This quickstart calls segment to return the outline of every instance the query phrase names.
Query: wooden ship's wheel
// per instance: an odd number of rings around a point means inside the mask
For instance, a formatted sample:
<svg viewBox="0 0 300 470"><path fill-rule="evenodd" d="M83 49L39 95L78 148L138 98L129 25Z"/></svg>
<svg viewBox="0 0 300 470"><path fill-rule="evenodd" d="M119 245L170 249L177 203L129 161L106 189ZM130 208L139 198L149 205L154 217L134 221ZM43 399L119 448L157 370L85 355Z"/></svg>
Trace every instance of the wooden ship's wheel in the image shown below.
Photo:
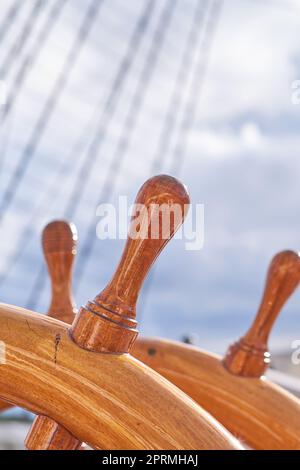
<svg viewBox="0 0 300 470"><path fill-rule="evenodd" d="M267 380L264 375L270 359L267 343L272 326L282 307L300 282L300 259L297 253L289 251L282 252L275 256L269 269L263 299L253 324L246 335L230 348L224 359L194 347L158 338L137 338L135 307L141 285L151 265L167 241L161 234L158 238L128 239L121 261L111 282L95 299L77 312L72 293L72 269L76 252L77 234L74 225L64 221L55 221L46 226L43 233L43 248L51 280L52 294L48 315L56 320L10 306L1 306L0 313L1 336L7 345L7 361L0 371L0 396L7 401L0 403L0 409L8 408L7 400L38 414L26 439L27 449L80 450L84 442L97 449L242 449L241 445L233 436L255 449L300 449L300 400ZM136 202L145 204L151 217L145 222L149 235L152 222L151 204L181 204L182 220L173 222L169 239L182 222L189 199L184 187L172 177L161 176L150 179L140 190Z"/></svg>
<svg viewBox="0 0 300 470"><path fill-rule="evenodd" d="M133 357L129 353L137 336L136 305L138 294L144 279L154 261L183 220L189 200L186 190L176 179L166 176L159 176L148 180L139 192L135 203L145 205L146 210L142 217L140 229L148 236L138 237L129 236L119 265L110 283L94 300L79 310L71 326L58 320L19 308L7 305L0 306L0 322L1 340L6 344L6 360L0 370L0 398L40 415L36 420L26 442L28 449L46 449L53 448L78 449L82 441L97 449L241 449L239 442L216 420L179 389ZM52 230L50 225L44 234L44 246L53 281L53 298L50 314L54 308L58 315L66 319L66 311L58 306L60 294L63 298L70 293L69 282L64 284L63 295L57 285L62 274L70 274L73 258L73 241L64 229ZM164 205L180 204L181 210L181 220L173 220L170 232L166 239L160 231L159 237L151 238L153 215L152 207ZM75 312L72 300L66 303L70 316ZM57 249L55 233L60 234L59 253ZM130 227L130 236L136 227ZM61 262L67 265L61 269Z"/></svg>

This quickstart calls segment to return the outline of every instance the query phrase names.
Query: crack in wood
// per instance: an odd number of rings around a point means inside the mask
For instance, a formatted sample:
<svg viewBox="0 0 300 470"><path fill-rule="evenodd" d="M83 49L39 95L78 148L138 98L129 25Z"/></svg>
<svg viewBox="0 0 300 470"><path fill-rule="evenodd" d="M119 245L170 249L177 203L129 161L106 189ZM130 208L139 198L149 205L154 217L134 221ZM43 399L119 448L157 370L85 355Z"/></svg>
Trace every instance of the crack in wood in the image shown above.
<svg viewBox="0 0 300 470"><path fill-rule="evenodd" d="M59 334L58 333L55 337L55 344L54 361L55 365L57 362L57 358L58 350L61 339L61 335Z"/></svg>

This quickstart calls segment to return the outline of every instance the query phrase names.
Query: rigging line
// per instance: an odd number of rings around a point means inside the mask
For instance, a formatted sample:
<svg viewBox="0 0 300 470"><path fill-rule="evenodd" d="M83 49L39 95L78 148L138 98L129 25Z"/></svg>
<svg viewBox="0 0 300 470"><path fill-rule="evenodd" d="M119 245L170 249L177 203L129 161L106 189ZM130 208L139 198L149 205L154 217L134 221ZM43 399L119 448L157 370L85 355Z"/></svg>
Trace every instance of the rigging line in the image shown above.
<svg viewBox="0 0 300 470"><path fill-rule="evenodd" d="M82 133L66 156L60 160L60 165L58 171L54 176L48 188L36 209L32 212L32 216L21 236L22 241L9 259L4 270L0 274L0 287L4 284L13 268L18 261L24 250L30 241L31 237L34 233L35 220L47 210L48 196L55 192L55 198L57 198L64 187L60 184L57 188L57 181L61 181L65 174L71 173L74 168L74 156L81 155L86 152L89 145L86 141L86 135L90 133L91 128L96 126L95 122L100 110L102 109L102 95L95 106L91 117L83 129ZM96 129L94 129L92 135L96 134Z"/></svg>
<svg viewBox="0 0 300 470"><path fill-rule="evenodd" d="M11 85L11 89L8 96L6 104L3 111L2 124L3 124L12 110L18 95L19 95L29 69L33 67L37 60L44 46L61 14L68 1L69 0L57 0L47 16L45 23L36 38L32 49L24 57L16 73Z"/></svg>
<svg viewBox="0 0 300 470"><path fill-rule="evenodd" d="M184 90L187 90L189 76L192 72L195 60L195 52L200 46L205 16L209 8L209 0L197 0L192 20L185 43L173 89L159 139L151 167L151 174L155 174L162 171L164 162L170 151L171 142L176 130L176 118L180 109L181 109L184 96ZM141 324L150 289L154 280L156 268L155 265L149 274L143 289L143 306L140 307L139 322Z"/></svg>
<svg viewBox="0 0 300 470"><path fill-rule="evenodd" d="M0 222L12 202L16 194L21 181L24 176L33 157L58 101L67 83L72 70L77 62L80 52L87 38L89 32L98 15L103 0L92 0L85 14L82 22L67 56L61 71L56 80L49 96L48 97L40 115L27 143L19 161L12 175L9 180L0 205Z"/></svg>
<svg viewBox="0 0 300 470"><path fill-rule="evenodd" d="M196 111L197 103L200 94L199 91L203 85L209 60L209 57L214 36L220 16L223 0L214 0L211 6L207 22L206 23L204 31L204 36L199 49L199 54L196 58L195 68L192 79L192 85L190 88L189 95L183 113L183 119L178 133L177 142L177 147L175 147L173 158L177 159L179 155L181 165L171 164L170 167L171 169L170 174L175 173L178 177L186 152L186 144L181 147L182 138L186 139L190 129L193 125ZM144 300L144 311L155 273L155 268L150 274L148 281L145 285L143 298ZM190 116L192 116L192 120L189 120ZM171 171L174 166L174 172Z"/></svg>
<svg viewBox="0 0 300 470"><path fill-rule="evenodd" d="M112 119L118 98L121 93L128 75L138 54L138 49L141 45L141 41L150 23L157 0L148 0L139 17L130 39L124 56L118 69L106 100L104 107L101 99L96 108L97 115L100 109L100 119L97 120L94 134L94 138L88 146L87 154L79 171L72 190L70 199L65 211L65 218L69 220L73 218L77 206L84 190L84 186L88 180L88 176L96 159L95 152L99 150L100 144L99 138L103 136L110 121ZM44 287L46 279L46 273L41 265L30 295L27 304L34 308L37 304ZM73 161L73 158L76 153L76 147L69 156L69 160ZM78 190L80 186L80 195Z"/></svg>
<svg viewBox="0 0 300 470"><path fill-rule="evenodd" d="M136 126L138 116L152 76L166 37L166 33L169 27L178 0L169 0L166 4L153 35L152 42L143 66L141 72L125 121L122 133L120 137L105 180L102 188L98 197L98 201L104 200L107 201L112 194L116 178L120 170L121 165L129 146L130 140ZM82 246L75 280L77 288L80 283L89 259L91 255L95 240L94 225L94 216L92 216L90 223L88 227L87 235Z"/></svg>
<svg viewBox="0 0 300 470"><path fill-rule="evenodd" d="M20 12L25 3L23 0L16 0L11 6L7 12L7 13L0 26L0 42L1 44L5 36L8 32L11 26L13 25L14 21Z"/></svg>
<svg viewBox="0 0 300 470"><path fill-rule="evenodd" d="M2 117L2 121L0 121L0 125L3 125L13 109L13 106L20 92L28 71L29 67L32 68L37 59L40 52L52 30L61 13L63 8L68 0L57 0L57 2L47 16L45 24L35 40L34 49L30 51L24 58L13 80L9 96L3 109ZM154 2L157 0L151 0Z"/></svg>
<svg viewBox="0 0 300 470"><path fill-rule="evenodd" d="M99 134L99 129L96 128L97 122L93 124L103 107L101 94L99 101L94 108L93 115L83 130L80 137L72 147L67 157L61 160L61 164L58 173L51 182L44 197L41 202L34 211L30 220L21 236L22 242L9 259L6 267L0 275L0 287L4 283L26 247L30 241L33 231L29 226L33 227L35 221L40 215L44 213L46 209L48 193L52 194L55 189L55 197L57 198L63 187L61 184L57 189L57 180L61 180L65 174L74 169L74 156L81 155L85 148L89 146L86 142L86 136L90 131L91 127L96 127L92 133ZM149 1L139 18L133 37L129 44L132 43L133 48L132 53L134 57L137 56L137 47L140 43L139 34L145 33L146 28L150 22L154 8L149 8L150 5L156 3L158 0L149 0ZM122 75L122 81L124 81L125 75L125 70L128 74L129 70L122 68L124 72ZM121 74L117 72L116 79ZM126 62L124 57L124 59L124 65ZM119 85L122 84L118 81ZM130 53L130 47L128 51Z"/></svg>
<svg viewBox="0 0 300 470"><path fill-rule="evenodd" d="M175 174L179 174L183 164L186 152L188 142L188 138L190 131L194 124L200 95L203 87L214 37L220 16L223 3L223 0L214 0L211 9L206 25L202 46L202 54L199 54L198 61L192 81L191 87L188 99L183 113L183 117L181 122L176 145L174 150L173 161L170 166L170 171Z"/></svg>
<svg viewBox="0 0 300 470"><path fill-rule="evenodd" d="M185 89L187 85L187 81L193 64L193 56L200 40L202 28L206 11L208 7L208 0L196 0L196 6L181 58L178 70L170 100L161 131L151 167L151 174L162 171L163 163L169 152L172 137L176 124L176 117L182 105L183 95L182 89Z"/></svg>
<svg viewBox="0 0 300 470"><path fill-rule="evenodd" d="M4 269L0 274L0 287L2 286L9 276L11 272L25 250L35 232L35 220L46 213L48 202L48 196L54 193L54 201L56 201L65 187L61 184L57 185L57 182L62 180L63 176L74 169L74 162L70 157L74 154L81 155L85 149L86 145L86 141L85 137L90 127L90 123L84 128L81 136L72 147L68 157L61 159L61 164L58 173L55 173L46 192L44 193L43 197L32 213L30 219L27 221L26 226L20 237L21 241L17 247L17 248L9 258ZM50 202L54 202L52 198Z"/></svg>
<svg viewBox="0 0 300 470"><path fill-rule="evenodd" d="M11 266L15 265L24 251L34 233L34 221L39 215L44 213L44 209L47 198L45 198L34 213L32 218L32 222L29 222L26 226L25 232L22 236L22 242L20 248L14 254L9 263L7 263L9 270L3 271L2 275L0 275L0 286L4 283L12 269ZM47 271L45 268L45 263L41 262L28 299L26 303L27 308L35 310L44 289L47 277ZM73 155L73 148L69 158L65 159L59 173L62 175L67 171L67 167L71 171L73 167L73 162L70 157ZM83 138L77 142L79 155L83 152ZM55 194L55 198L57 198L62 189L62 185L59 185ZM55 175L52 184L53 190L57 185L57 176ZM89 126L86 129L83 133L85 136ZM48 190L45 196L47 197L49 192L53 192ZM74 149L75 151L76 146L75 144Z"/></svg>
<svg viewBox="0 0 300 470"><path fill-rule="evenodd" d="M170 151L171 142L176 130L176 123L179 110L181 109L184 95L184 90L186 90L188 85L188 80L194 65L195 52L200 46L205 16L209 7L209 0L197 0L195 9L191 24L188 32L180 62L171 97L161 131L151 167L151 174L155 174L162 171L164 162ZM139 322L141 324L150 289L152 285L156 270L154 266L150 273L143 289L143 306L140 307Z"/></svg>
<svg viewBox="0 0 300 470"><path fill-rule="evenodd" d="M80 199L77 196L78 188L80 188L80 196L82 195L83 185L88 179L86 172L89 168L88 164L92 164L95 158L96 153L99 153L103 135L110 120L112 118L115 107L115 97L118 97L124 84L126 76L128 75L134 60L137 56L137 48L140 46L142 37L150 22L156 1L155 2L149 1L145 6L131 38L128 44L128 49L115 77L114 84L104 107L104 113L100 113L100 119L95 133L95 137L92 141L89 147L87 157L76 181L71 201L66 210L66 218L74 217L73 216ZM45 276L39 275L36 280L29 297L28 304L29 308L34 308L39 300L38 293L41 293L45 283Z"/></svg>
<svg viewBox="0 0 300 470"><path fill-rule="evenodd" d="M35 42L34 47L24 59L15 76L12 86L12 90L8 97L6 107L5 105L4 109L2 121L3 123L12 110L15 101L17 97L21 90L22 84L24 83L26 76L29 67L32 68L36 62L39 55L48 38L51 33L63 10L69 0L57 0L52 9L47 16L45 24L37 37Z"/></svg>
<svg viewBox="0 0 300 470"><path fill-rule="evenodd" d="M1 149L0 170L0 186L1 184L1 179L3 175L4 169L4 164L8 148L9 148L10 142L10 137L13 131L13 128L15 124L15 119L10 119L6 124L5 128L6 131L0 139L1 141ZM14 117L13 115L12 118Z"/></svg>
<svg viewBox="0 0 300 470"><path fill-rule="evenodd" d="M151 19L156 1L149 0L146 4L138 21L129 42L124 56L118 69L104 105L104 107L101 102L100 116L96 128L95 135L88 148L86 157L80 170L74 182L69 201L65 211L65 216L68 220L73 218L81 198L86 187L93 168L97 161L101 144L104 140L107 128L114 114L118 98L121 93L131 69L138 55L138 51L142 43L141 41ZM80 186L80 191L77 190Z"/></svg>
<svg viewBox="0 0 300 470"><path fill-rule="evenodd" d="M30 220L27 225L20 238L22 241L21 243L7 261L5 269L0 274L0 286L4 285L12 270L20 258L21 255L31 239L34 233L35 220L41 215L45 213L47 202L48 193L52 194L55 190L55 198L57 198L63 188L62 184L57 187L57 183L63 175L72 170L74 170L74 156L82 154L86 145L86 136L90 131L91 128L99 113L99 108L101 111L103 107L102 100L102 94L99 101L95 107L94 112L92 117L84 128L80 137L73 146L67 157L63 158L57 175L53 179L48 188L44 198L40 202L40 203L32 213ZM145 31L146 27L145 20L145 12L147 16L147 22L149 24L152 12L151 9L145 8L144 13L142 14L137 27ZM133 49L132 54L135 58L137 54L137 48L140 40L137 34L133 35L132 45ZM149 0L149 4L156 2L158 0ZM97 129L92 134L100 132ZM53 204L53 199L50 200ZM122 74L124 80L124 74Z"/></svg>
<svg viewBox="0 0 300 470"><path fill-rule="evenodd" d="M47 276L47 272L43 269L42 265L39 270L38 274L36 278L36 283L35 281L34 286L31 292L30 298L28 302L28 305L30 305L30 308L35 308L39 300L39 297L43 291L43 290ZM82 180L79 181L79 186L77 186L77 188L82 186ZM22 235L23 246L24 248L24 239ZM29 239L31 235L31 231L28 236L29 236ZM9 267L12 263L8 263ZM77 153L73 151L73 154ZM95 135L99 135L98 133ZM85 133L84 131L83 136ZM72 156L72 151L71 154Z"/></svg>
<svg viewBox="0 0 300 470"><path fill-rule="evenodd" d="M37 277L36 278L34 283L33 288L31 291L25 307L26 308L30 310L34 310L35 311L39 301L45 285L45 280L47 277L47 272L46 267L44 261L40 266Z"/></svg>
<svg viewBox="0 0 300 470"><path fill-rule="evenodd" d="M7 118L9 117L17 98L20 93L27 74L30 68L32 68L49 36L61 13L68 0L57 0L50 11L46 18L46 21L36 39L33 47L24 57L13 79L7 99L3 109L2 118L0 121L0 126L2 125L6 129ZM5 145L1 152L0 167L0 174L4 164L9 146L12 128L12 123L5 133Z"/></svg>
<svg viewBox="0 0 300 470"><path fill-rule="evenodd" d="M41 12L46 6L46 2L42 0L36 0L33 4L23 28L12 45L5 57L1 65L0 70L0 76L3 81L9 73L15 59L21 52L30 36L30 33L38 19Z"/></svg>

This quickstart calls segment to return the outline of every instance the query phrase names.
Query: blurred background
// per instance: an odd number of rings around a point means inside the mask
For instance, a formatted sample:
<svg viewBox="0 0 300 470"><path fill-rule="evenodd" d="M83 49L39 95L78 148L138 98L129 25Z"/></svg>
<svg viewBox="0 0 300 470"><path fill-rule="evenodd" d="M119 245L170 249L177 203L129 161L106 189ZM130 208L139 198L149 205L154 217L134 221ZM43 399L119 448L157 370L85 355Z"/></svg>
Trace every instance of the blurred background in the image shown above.
<svg viewBox="0 0 300 470"><path fill-rule="evenodd" d="M247 328L258 307L268 264L275 253L283 249L299 249L300 144L299 127L300 105L293 100L295 82L300 79L300 6L298 0L168 0L87 0L4 0L0 15L0 79L7 98L0 106L0 289L1 301L46 313L49 302L49 284L40 245L40 235L44 225L52 219L65 218L76 223L79 235L79 251L75 268L75 295L78 306L94 297L108 281L121 253L124 240L97 240L96 235L96 208L99 203L118 203L118 195L126 195L132 203L140 185L153 174L168 173L178 177L188 186L193 204L203 203L205 208L205 241L202 251L187 251L183 240L174 240L162 254L153 273L147 280L138 307L140 333L180 339L190 337L199 346L220 353ZM273 367L299 375L300 367L291 366L292 341L300 339L300 295L298 291L286 306L273 332L270 347L275 356ZM21 447L29 414L14 409L0 417L0 448Z"/></svg>

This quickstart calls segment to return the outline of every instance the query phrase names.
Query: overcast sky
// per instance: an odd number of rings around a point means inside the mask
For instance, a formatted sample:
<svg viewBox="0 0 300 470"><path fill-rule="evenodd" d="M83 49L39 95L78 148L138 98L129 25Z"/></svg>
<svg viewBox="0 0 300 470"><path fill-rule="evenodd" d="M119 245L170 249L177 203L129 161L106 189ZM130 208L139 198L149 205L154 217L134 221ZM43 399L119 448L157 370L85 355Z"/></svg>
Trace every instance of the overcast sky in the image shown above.
<svg viewBox="0 0 300 470"><path fill-rule="evenodd" d="M259 304L268 263L276 252L287 248L299 250L300 142L299 129L300 105L292 104L293 81L300 80L300 6L298 1L286 0L225 0L216 28L205 76L200 76L198 86L192 89L199 59L204 61L208 46L201 46L202 22L194 36L177 91L176 112L168 118L172 137L165 153L159 157L158 172L169 172L180 131L184 111L195 102L195 119L190 124L180 179L188 186L193 204L202 203L205 208L205 243L202 251L186 251L183 241L173 240L161 256L139 306L140 329L143 333L178 338L187 333L197 333L199 345L222 352L227 344L245 331ZM26 306L42 262L39 238L42 227L51 219L64 216L74 183L86 154L85 150L96 130L96 120L104 106L136 23L146 5L146 1L98 0L99 12L93 15L93 23L69 76L37 147L30 153L30 162L1 223L0 273L8 273L1 285L1 301ZM93 170L82 184L87 184L73 217L79 231L79 246L85 243L89 224L96 228L96 207L99 202L117 201L117 195L127 195L132 201L139 187L153 173L153 160L171 101L181 62L197 10L198 0L155 0L141 41L136 44L132 62L116 101L114 113L102 132L101 150L92 153ZM55 84L91 1L66 0L51 32L29 66L11 112L0 130L1 147L0 188L4 194ZM11 62L7 58L28 19L35 2L26 0L1 43L0 58L2 78L10 91L23 62L30 59L30 51L35 50L57 1L45 0L35 16L30 32L15 51ZM84 303L100 291L109 279L122 250L123 241L97 241L76 295L78 304ZM285 308L272 337L272 348L288 349L293 339L300 339L300 291ZM112 159L120 154L123 159L118 173L113 173L112 196L109 201L99 201ZM46 285L35 308L42 312L46 311L50 292ZM153 38L162 16L165 22L153 52ZM14 1L7 0L1 12L0 24ZM139 97L132 112L134 123L128 117L134 95ZM211 18L203 0L203 25ZM120 138L128 142L127 151L117 146Z"/></svg>

